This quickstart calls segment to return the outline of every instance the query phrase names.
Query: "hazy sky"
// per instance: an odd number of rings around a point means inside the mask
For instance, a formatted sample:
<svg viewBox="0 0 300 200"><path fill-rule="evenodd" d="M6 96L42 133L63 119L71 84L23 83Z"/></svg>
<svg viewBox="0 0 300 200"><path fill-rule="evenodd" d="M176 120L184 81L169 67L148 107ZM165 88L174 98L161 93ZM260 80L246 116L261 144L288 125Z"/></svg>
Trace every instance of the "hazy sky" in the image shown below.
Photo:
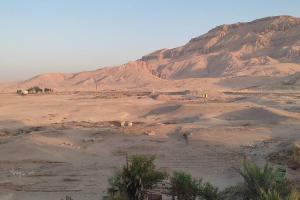
<svg viewBox="0 0 300 200"><path fill-rule="evenodd" d="M155 50L163 48L171 48L185 44L189 40L206 32L217 25L251 20L262 17L274 15L287 15L300 16L300 0L25 0L0 0L0 81L24 79L40 73L51 72L73 72L96 69L101 67L121 64L131 60L135 60Z"/></svg>

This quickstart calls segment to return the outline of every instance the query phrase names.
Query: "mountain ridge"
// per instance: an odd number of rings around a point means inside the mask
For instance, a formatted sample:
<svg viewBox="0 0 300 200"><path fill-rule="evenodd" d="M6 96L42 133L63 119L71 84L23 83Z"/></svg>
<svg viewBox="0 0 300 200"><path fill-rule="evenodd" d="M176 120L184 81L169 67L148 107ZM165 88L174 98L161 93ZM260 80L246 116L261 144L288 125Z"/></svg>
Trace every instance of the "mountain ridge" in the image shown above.
<svg viewBox="0 0 300 200"><path fill-rule="evenodd" d="M122 65L114 67L107 67L92 71L69 74L58 73L54 74L44 74L36 76L31 79L18 83L17 87L27 87L37 85L44 87L67 88L73 87L78 88L93 87L96 85L109 85L116 86L120 85L128 87L140 87L153 84L159 84L167 80L179 80L193 78L220 78L236 76L256 76L260 75L269 76L287 76L300 70L300 18L289 16L271 16L247 22L219 25L201 36L193 38L185 45L171 49L161 49L144 56L136 61L132 61ZM287 68L290 63L294 67Z"/></svg>

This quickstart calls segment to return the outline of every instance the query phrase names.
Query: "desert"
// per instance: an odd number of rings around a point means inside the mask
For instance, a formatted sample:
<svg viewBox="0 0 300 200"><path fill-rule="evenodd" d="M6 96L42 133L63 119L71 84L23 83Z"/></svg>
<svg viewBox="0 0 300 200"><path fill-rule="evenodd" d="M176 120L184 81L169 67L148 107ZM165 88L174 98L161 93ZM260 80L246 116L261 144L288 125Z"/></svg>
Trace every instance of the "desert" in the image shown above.
<svg viewBox="0 0 300 200"><path fill-rule="evenodd" d="M183 170L212 183L222 189L240 182L242 178L236 170L246 158L262 167L265 163L286 167L288 176L296 188L300 189L300 165L288 159L288 153L291 148L299 149L300 132L300 94L299 89L300 53L300 19L288 16L278 16L260 19L250 22L220 26L199 37L193 39L184 46L173 49L162 49L141 58L120 66L71 74L42 74L25 81L0 84L0 199L7 200L21 199L30 200L45 200L60 199L69 194L74 199L99 200L106 192L109 177L125 163L126 156L135 155L156 155L155 164L166 171ZM26 89L34 86L52 88L54 92L20 95L16 94L17 89Z"/></svg>

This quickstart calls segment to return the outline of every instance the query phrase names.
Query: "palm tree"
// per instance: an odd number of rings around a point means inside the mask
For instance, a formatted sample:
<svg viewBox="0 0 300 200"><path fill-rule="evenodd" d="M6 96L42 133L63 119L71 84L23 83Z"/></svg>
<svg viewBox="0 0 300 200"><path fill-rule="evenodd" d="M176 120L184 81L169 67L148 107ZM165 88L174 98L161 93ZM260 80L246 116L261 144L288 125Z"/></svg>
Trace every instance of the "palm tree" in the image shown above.
<svg viewBox="0 0 300 200"><path fill-rule="evenodd" d="M282 200L282 198L281 198L279 193L276 191L267 191L269 192L262 191L261 194L260 200Z"/></svg>
<svg viewBox="0 0 300 200"><path fill-rule="evenodd" d="M257 165L246 162L244 162L242 171L240 169L240 173L244 180L243 189L242 194L243 192L243 199L248 200L270 200L295 199L299 199L298 195L292 189L291 185L288 181L285 176L287 171L279 168L275 169L267 164L261 169Z"/></svg>

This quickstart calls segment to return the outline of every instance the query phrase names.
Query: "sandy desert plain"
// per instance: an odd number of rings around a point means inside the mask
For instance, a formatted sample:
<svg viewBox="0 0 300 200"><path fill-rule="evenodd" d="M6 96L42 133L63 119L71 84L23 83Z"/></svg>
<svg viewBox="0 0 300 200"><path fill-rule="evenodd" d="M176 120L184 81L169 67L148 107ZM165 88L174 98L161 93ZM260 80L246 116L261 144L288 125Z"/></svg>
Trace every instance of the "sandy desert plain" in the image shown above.
<svg viewBox="0 0 300 200"><path fill-rule="evenodd" d="M124 164L126 154L157 155L157 165L169 172L176 170L184 170L213 183L222 188L239 182L241 179L235 169L239 167L245 158L261 164L269 160L270 155L285 149L300 137L299 133L300 129L300 93L276 91L254 91L248 90L239 92L226 90L208 94L208 98L202 98L200 93L182 90L158 91L107 91L93 92L59 92L47 95L38 95L20 96L10 93L0 94L0 159L0 199L59 199L67 194L78 199L100 199L104 193L107 185L107 179L119 168ZM296 182L300 182L299 170L288 169L289 176ZM133 122L132 126L120 126L123 121ZM183 138L184 133L189 134L188 141Z"/></svg>
<svg viewBox="0 0 300 200"><path fill-rule="evenodd" d="M220 26L180 47L173 49L162 49L133 62L115 68L103 68L95 71L72 74L51 74L41 75L13 86L2 84L0 95L0 200L58 200L68 194L79 200L99 200L106 191L108 178L125 164L126 155L156 155L156 165L168 172L183 170L223 188L240 182L241 178L237 171L245 158L262 166L267 162L285 167L289 177L296 187L300 186L300 168L288 158L290 150L300 139L300 37L300 18L285 16L264 18L247 23ZM50 94L16 95L16 89L28 88L33 86L50 87L56 92Z"/></svg>

